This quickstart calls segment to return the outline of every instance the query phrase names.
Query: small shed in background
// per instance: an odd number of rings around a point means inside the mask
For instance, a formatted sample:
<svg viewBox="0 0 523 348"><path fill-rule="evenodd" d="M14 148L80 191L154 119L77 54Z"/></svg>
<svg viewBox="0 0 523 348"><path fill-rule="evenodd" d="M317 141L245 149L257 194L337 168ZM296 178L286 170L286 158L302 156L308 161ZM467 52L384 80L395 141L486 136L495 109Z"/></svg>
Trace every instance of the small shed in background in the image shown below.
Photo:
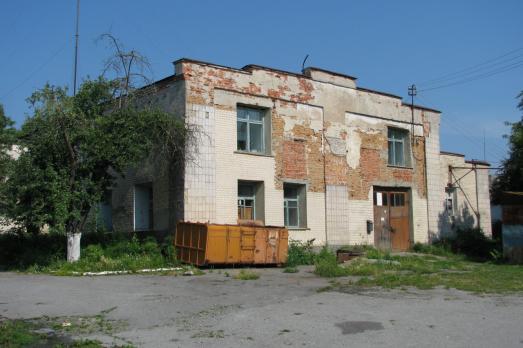
<svg viewBox="0 0 523 348"><path fill-rule="evenodd" d="M523 192L503 192L500 198L499 202L501 206L502 214L502 229L503 251L504 257L515 263L523 263Z"/></svg>

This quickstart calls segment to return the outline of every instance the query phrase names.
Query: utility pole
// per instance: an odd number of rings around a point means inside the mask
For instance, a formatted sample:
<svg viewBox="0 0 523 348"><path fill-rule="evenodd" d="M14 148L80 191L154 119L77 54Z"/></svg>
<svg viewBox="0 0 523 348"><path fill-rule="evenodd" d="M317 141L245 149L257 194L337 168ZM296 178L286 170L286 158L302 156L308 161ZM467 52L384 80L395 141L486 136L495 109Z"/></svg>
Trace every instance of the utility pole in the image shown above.
<svg viewBox="0 0 523 348"><path fill-rule="evenodd" d="M414 145L414 96L418 95L417 94L416 86L413 84L409 87L408 88L408 95L411 96L411 143L413 147Z"/></svg>
<svg viewBox="0 0 523 348"><path fill-rule="evenodd" d="M74 68L73 89L73 95L76 95L77 81L77 75L78 55L78 50L79 30L79 26L80 6L80 0L77 0L76 17L76 24L75 43L74 64Z"/></svg>

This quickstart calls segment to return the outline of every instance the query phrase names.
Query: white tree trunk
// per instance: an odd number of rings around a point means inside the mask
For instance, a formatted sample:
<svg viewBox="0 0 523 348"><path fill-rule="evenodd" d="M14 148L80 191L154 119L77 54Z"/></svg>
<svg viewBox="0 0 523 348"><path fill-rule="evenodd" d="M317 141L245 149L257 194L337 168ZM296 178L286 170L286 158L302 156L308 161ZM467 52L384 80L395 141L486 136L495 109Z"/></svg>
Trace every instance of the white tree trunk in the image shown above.
<svg viewBox="0 0 523 348"><path fill-rule="evenodd" d="M67 234L67 261L70 262L74 262L79 260L80 256L80 245L81 233L70 233L72 234Z"/></svg>

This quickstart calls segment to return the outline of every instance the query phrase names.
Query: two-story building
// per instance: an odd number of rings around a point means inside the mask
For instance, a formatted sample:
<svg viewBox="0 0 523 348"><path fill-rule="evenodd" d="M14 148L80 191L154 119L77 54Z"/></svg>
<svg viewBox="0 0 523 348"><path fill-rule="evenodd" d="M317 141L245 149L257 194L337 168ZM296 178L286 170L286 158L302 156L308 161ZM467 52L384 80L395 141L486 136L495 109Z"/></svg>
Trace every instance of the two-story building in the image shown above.
<svg viewBox="0 0 523 348"><path fill-rule="evenodd" d="M401 97L357 86L355 77L311 67L298 74L255 65L248 65L240 69L187 59L174 61L175 74L157 82L155 102L198 129L198 144L184 167L174 173L158 173L146 165L130 172L112 193L111 204L105 207L104 215L114 229L124 231L135 230L174 231L177 220L226 224L236 224L241 220L258 220L267 225L284 225L288 227L291 239L301 240L315 239L316 244L344 245L349 244L371 244L396 250L406 250L413 242L426 242L439 234L448 204L445 165L441 165L440 142L440 111L403 103ZM488 183L478 188L482 192L481 199L488 196Z"/></svg>

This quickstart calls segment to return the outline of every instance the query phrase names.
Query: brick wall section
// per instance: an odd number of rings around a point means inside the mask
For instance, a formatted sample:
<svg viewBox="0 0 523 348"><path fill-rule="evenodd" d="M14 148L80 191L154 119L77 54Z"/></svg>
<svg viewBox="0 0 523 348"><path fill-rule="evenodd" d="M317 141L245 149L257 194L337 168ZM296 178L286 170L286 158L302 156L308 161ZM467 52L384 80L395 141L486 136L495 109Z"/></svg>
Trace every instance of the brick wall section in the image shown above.
<svg viewBox="0 0 523 348"><path fill-rule="evenodd" d="M425 197L425 183L424 162L425 160L423 151L424 147L424 142L422 137L416 137L413 149L412 164L412 168L404 168L392 167L388 165L388 154L387 127L385 123L380 132L376 134L367 134L362 132L358 132L361 138L361 144L359 166L353 169L348 170L349 185L351 188L351 199L365 199L368 195L371 186L379 182L387 182L391 186L407 186L414 185L420 197Z"/></svg>
<svg viewBox="0 0 523 348"><path fill-rule="evenodd" d="M306 145L304 141L298 140L283 140L283 177L295 179L302 179L302 180L307 178L307 165L305 153Z"/></svg>

